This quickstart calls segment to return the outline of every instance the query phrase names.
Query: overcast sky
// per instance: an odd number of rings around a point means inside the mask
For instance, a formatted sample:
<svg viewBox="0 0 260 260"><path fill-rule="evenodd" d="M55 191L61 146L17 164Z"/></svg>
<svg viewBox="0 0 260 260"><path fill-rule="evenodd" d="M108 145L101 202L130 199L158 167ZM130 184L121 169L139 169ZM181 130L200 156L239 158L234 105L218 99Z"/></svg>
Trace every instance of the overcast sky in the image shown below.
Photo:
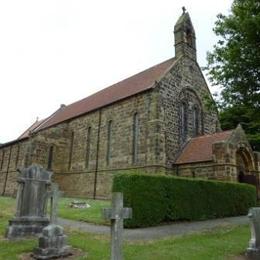
<svg viewBox="0 0 260 260"><path fill-rule="evenodd" d="M211 49L216 40L212 29L218 13L228 14L232 0L207 1L203 0L99 0L92 1L80 0L7 0L0 0L0 114L0 143L14 140L39 117L40 119L46 117L59 108L60 104L69 104L85 97L103 88L174 56L174 44L173 29L175 23L182 12L181 7L185 5L190 15L196 32L197 42L198 62L203 67L206 63L206 52Z"/></svg>

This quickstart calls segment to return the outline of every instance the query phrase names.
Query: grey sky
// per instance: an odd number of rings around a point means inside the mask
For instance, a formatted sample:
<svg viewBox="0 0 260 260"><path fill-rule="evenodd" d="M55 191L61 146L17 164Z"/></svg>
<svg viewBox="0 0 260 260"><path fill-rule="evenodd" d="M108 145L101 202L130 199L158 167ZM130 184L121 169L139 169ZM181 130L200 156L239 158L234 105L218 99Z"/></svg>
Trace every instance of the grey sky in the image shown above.
<svg viewBox="0 0 260 260"><path fill-rule="evenodd" d="M102 0L89 1L77 0L47 0L43 1L35 0L0 0L0 81L1 91L0 114L1 119L0 136L0 144L17 138L21 133L35 121L37 116L43 118L56 110L62 103L70 104L114 83L174 56L174 46L173 29L175 23L182 12L181 7L186 6L196 31L197 41L198 61L201 66L205 65L206 51L211 49L216 40L212 30L217 14L221 12L227 14L231 5L231 0L206 1L198 0Z"/></svg>

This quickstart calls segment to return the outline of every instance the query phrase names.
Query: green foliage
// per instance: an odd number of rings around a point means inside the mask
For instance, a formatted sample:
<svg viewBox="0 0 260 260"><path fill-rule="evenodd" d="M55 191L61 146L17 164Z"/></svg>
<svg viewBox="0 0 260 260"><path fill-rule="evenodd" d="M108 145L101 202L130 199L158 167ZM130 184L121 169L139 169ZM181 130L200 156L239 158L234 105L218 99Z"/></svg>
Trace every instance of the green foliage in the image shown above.
<svg viewBox="0 0 260 260"><path fill-rule="evenodd" d="M242 105L241 106L235 105L234 106L228 107L225 108L220 110L220 119L222 127L224 130L231 129L235 127L240 123L245 131L246 131L248 139L251 144L253 149L256 150L260 150L260 116L258 111L255 111Z"/></svg>
<svg viewBox="0 0 260 260"><path fill-rule="evenodd" d="M80 199L78 198L60 198L59 203L58 213L59 217L74 220L88 222L96 224L104 224L106 225L110 223L105 220L101 214L102 208L109 208L111 203L107 200ZM5 218L9 219L13 217L15 213L15 205L16 203L14 198L6 197L0 197L0 219ZM74 200L83 201L89 204L91 208L71 208L70 203ZM0 226L0 233L1 231L1 224Z"/></svg>
<svg viewBox="0 0 260 260"><path fill-rule="evenodd" d="M209 181L184 178L163 176L161 175L158 176L145 174L128 174L124 173L115 176L113 183L113 191L119 191L124 193L124 202L126 206L133 208L133 218L125 223L127 227L139 227L156 225L164 221L189 220L197 220L240 215L246 214L249 208L256 204L256 190L252 185L231 183L227 182Z"/></svg>
<svg viewBox="0 0 260 260"><path fill-rule="evenodd" d="M166 195L163 186L163 182L161 176L154 176L151 178L145 178L148 177L138 174L125 174L123 173L115 176L113 183L113 191L122 191L124 194L124 202L126 207L132 207L134 214L134 218L130 220L125 221L126 226L131 227L135 227L150 226L155 225L163 221L165 217L165 213L167 210L167 202L165 199Z"/></svg>
<svg viewBox="0 0 260 260"><path fill-rule="evenodd" d="M126 260L131 259L153 260L162 259L166 260L177 259L183 260L190 259L196 260L207 259L207 260L228 259L233 256L237 256L243 253L247 246L250 235L250 230L247 225L237 227L227 226L224 228L219 228L210 232L206 232L178 237L172 237L158 240L140 241L126 241L124 244L124 255ZM4 209L7 215L1 211L0 225L4 227L0 232L0 259L12 260L19 259L21 254L31 252L37 246L38 240L36 239L31 240L13 241L4 240L3 237L5 228L8 224L9 212L13 212L13 207L15 200L4 197L0 197L0 210ZM70 230L66 230L69 239L69 243L72 247L81 249L88 257L78 257L77 259L90 259L95 260L108 259L110 254L109 250L110 244L110 239L106 236L80 232L73 232Z"/></svg>
<svg viewBox="0 0 260 260"><path fill-rule="evenodd" d="M252 144L256 149L260 149L260 39L260 5L258 0L234 0L230 15L226 16L221 14L219 15L215 25L214 31L220 39L214 47L213 53L208 53L207 58L208 62L207 69L212 84L223 86L219 102L221 121L224 129L229 128L235 128L238 122L242 124Z"/></svg>
<svg viewBox="0 0 260 260"><path fill-rule="evenodd" d="M170 260L174 259L183 260L214 260L233 259L233 256L245 255L243 254L247 246L250 235L249 228L247 225L242 227L233 227L219 228L211 232L189 235L177 238L170 238L145 242L136 243L125 246L125 258L133 260L159 260L157 259Z"/></svg>

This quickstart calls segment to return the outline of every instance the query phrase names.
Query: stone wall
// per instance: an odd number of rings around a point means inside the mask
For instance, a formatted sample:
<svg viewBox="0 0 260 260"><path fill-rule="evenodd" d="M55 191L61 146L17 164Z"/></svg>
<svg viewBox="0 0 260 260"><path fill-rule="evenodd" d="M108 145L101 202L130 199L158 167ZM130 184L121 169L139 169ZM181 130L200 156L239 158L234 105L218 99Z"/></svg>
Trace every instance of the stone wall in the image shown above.
<svg viewBox="0 0 260 260"><path fill-rule="evenodd" d="M160 81L160 99L162 110L161 115L164 119L164 126L166 145L167 167L171 167L185 142L181 142L180 115L180 108L182 99L185 98L185 102L187 102L188 108L188 128L187 139L193 137L194 129L193 131L192 116L192 106L199 103L200 109L200 115L199 134L210 134L220 130L217 112L211 110L206 106L205 101L212 100L212 98L204 78L198 65L195 61L183 56L175 62L175 64L167 75Z"/></svg>
<svg viewBox="0 0 260 260"><path fill-rule="evenodd" d="M157 112L158 108L157 97L158 93L155 91L150 91L129 98L75 119L68 123L68 128L71 132L69 143L74 143L72 148L67 149L71 154L70 160L68 155L63 161L70 162L63 171L55 171L55 178L60 184L62 189L69 194L92 197L96 189L96 197L106 197L110 195L113 174L119 171L146 166L151 167L155 165L164 166L165 153L164 152L164 139L159 127L161 123ZM138 156L137 162L133 162L133 121L135 113L137 113L139 123L138 144L137 146ZM109 162L107 157L108 149L108 128L109 122L111 122L110 149L110 156ZM88 136L88 129L91 128L91 137ZM89 148L89 157L87 154Z"/></svg>
<svg viewBox="0 0 260 260"><path fill-rule="evenodd" d="M210 162L200 162L198 163L193 163L181 165L175 167L175 173L177 176L184 177L188 177L204 179L215 179L214 168L213 164Z"/></svg>
<svg viewBox="0 0 260 260"><path fill-rule="evenodd" d="M172 173L172 165L183 144L180 140L180 128L179 107L181 98L185 97L190 107L195 103L201 108L200 117L199 134L216 132L217 118L216 113L209 112L203 104L204 95L210 96L206 83L196 62L184 57L180 57L172 69L153 89L134 96L66 122L41 131L30 136L30 141L26 141L27 147L21 155L23 159L23 165L27 166L32 163L37 163L48 169L50 162L50 152L52 148L51 169L55 174L53 178L60 184L60 188L68 195L74 196L101 197L109 197L113 175L122 170L141 168L151 172L159 171L168 173ZM14 168L16 144L5 147L3 169L1 175L1 185L4 185L4 172L7 166L9 150L13 150L9 172ZM137 114L138 122L137 145L137 160L133 161L134 119ZM9 173L6 188L6 193L11 194L15 189L14 178L15 174ZM188 137L193 136L193 126L189 119L188 129ZM111 129L110 136L110 149L108 147L109 125ZM192 116L189 108L189 118Z"/></svg>
<svg viewBox="0 0 260 260"><path fill-rule="evenodd" d="M237 178L236 171L235 172L236 165L235 164L227 163L216 163L212 161L213 162L202 162L179 165L175 170L176 174L177 175L181 177L188 177L204 179L211 180L228 181L237 182Z"/></svg>
<svg viewBox="0 0 260 260"><path fill-rule="evenodd" d="M24 166L25 159L28 146L28 142L27 140L23 140L23 141L12 144L1 148L0 151L0 194L3 195L11 195L15 194L17 187L16 179L17 177L17 169Z"/></svg>
<svg viewBox="0 0 260 260"><path fill-rule="evenodd" d="M31 135L29 139L21 145L19 158L17 166L27 166L35 162L47 169L50 163L50 149L52 149L51 169L54 173L54 180L60 184L60 188L68 195L75 196L100 197L104 198L109 196L111 190L112 178L116 172L140 167L152 172L156 169L164 170L165 164L165 143L164 134L162 130L163 125L163 121L160 117L158 102L158 91L154 90L145 92L71 120L65 123L59 124ZM5 148L0 149L0 153L4 153L3 166L1 172L1 190L5 189L5 194L13 194L16 184L15 178L16 174L14 165L16 162L16 148L19 142L10 145ZM135 113L137 114L138 122L137 147L137 160L133 162L133 142L134 136L133 123ZM108 161L108 127L110 121L111 123L110 146L109 152L110 156ZM8 174L8 178L5 185L6 170L9 158L10 151L12 149ZM88 129L91 128L91 133L88 137Z"/></svg>

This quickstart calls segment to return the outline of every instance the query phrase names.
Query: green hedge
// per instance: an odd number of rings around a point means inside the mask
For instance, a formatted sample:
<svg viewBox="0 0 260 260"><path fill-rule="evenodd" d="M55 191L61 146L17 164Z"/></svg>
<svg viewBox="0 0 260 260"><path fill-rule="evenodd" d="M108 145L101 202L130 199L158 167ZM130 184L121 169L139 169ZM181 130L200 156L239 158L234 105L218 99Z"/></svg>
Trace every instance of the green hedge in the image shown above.
<svg viewBox="0 0 260 260"><path fill-rule="evenodd" d="M133 218L124 222L127 227L142 227L156 225L162 222L168 221L185 220L198 220L222 217L241 215L247 214L249 208L256 205L256 189L251 185L226 182L201 180L176 177L171 177L163 175L153 175L134 173L123 173L115 176L113 182L113 192L123 192L124 196L124 206L133 208Z"/></svg>

